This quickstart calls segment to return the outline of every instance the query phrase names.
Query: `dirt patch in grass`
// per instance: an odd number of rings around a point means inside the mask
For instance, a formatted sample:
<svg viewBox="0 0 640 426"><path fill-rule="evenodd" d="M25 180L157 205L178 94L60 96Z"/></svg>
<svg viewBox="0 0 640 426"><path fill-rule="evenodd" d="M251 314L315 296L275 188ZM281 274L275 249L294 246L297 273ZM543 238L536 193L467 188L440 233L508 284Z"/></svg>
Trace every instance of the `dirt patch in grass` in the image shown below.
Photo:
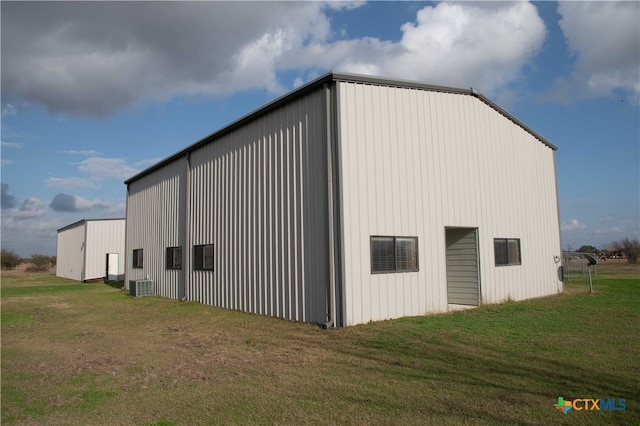
<svg viewBox="0 0 640 426"><path fill-rule="evenodd" d="M576 283L570 282L572 283L566 283L564 286L564 294L568 295L585 294L589 294L590 291L589 286L587 281L586 285L582 282Z"/></svg>

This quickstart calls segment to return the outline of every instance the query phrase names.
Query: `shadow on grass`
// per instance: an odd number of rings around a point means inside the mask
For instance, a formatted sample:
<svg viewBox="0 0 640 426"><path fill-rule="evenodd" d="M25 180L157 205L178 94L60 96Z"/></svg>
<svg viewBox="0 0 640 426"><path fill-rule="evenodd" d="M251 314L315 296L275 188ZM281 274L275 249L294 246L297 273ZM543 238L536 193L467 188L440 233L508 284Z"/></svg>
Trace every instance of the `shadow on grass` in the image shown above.
<svg viewBox="0 0 640 426"><path fill-rule="evenodd" d="M561 423L577 418L581 424L635 424L640 415L636 402L640 396L640 371L635 358L640 351L636 332L640 324L640 280L599 280L599 294L573 294L545 299L483 307L477 310L442 316L408 318L370 325L377 332L362 334L355 329L355 337L336 348L349 359L349 370L354 371L363 366L382 383L399 383L408 390L399 406L436 421L446 418L465 423L471 420L493 424L536 424ZM570 418L555 418L553 405L561 395L567 400L587 398L622 399L627 400L627 410L621 412L573 413ZM375 389L377 381L371 381L369 374L358 378L366 388ZM379 395L383 403L398 404L398 402ZM428 403L420 409L421 399Z"/></svg>
<svg viewBox="0 0 640 426"><path fill-rule="evenodd" d="M105 282L106 285L116 289L124 289L124 281L108 281L110 282Z"/></svg>
<svg viewBox="0 0 640 426"><path fill-rule="evenodd" d="M511 347L498 348L491 344L485 345L476 341L466 345L462 342L425 341L410 341L400 345L380 347L376 342L364 340L351 347L342 349L353 361L352 369L366 364L375 370L377 379L383 382L399 382L419 393L422 387L438 389L442 394L437 407L429 406L429 412L464 420L474 419L505 424L536 422L536 415L541 422L553 410L551 405L560 395L569 400L576 398L624 398L634 400L640 387L640 380L623 372L608 371L598 364L589 364L587 357L563 356L559 354L518 352L517 348ZM549 413L537 412L540 401L549 400ZM505 407L485 407L482 400L502 403ZM509 406L519 406L520 415L508 409Z"/></svg>

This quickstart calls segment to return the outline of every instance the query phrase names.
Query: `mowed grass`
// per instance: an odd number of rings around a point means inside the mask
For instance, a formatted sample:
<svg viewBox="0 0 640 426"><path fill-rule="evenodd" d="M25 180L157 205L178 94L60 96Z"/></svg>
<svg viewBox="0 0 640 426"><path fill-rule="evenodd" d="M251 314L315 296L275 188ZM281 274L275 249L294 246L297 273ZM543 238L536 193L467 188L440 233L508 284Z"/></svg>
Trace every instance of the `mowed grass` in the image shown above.
<svg viewBox="0 0 640 426"><path fill-rule="evenodd" d="M522 302L513 302L454 313L379 322L343 329L323 330L316 326L154 297L134 299L121 290L102 284L82 284L49 276L2 276L2 424L108 424L112 425L279 424L640 424L640 269L611 265L600 266L591 295L587 281L572 280L561 295ZM566 416L552 407L560 395L566 399L626 399L625 411L570 411Z"/></svg>

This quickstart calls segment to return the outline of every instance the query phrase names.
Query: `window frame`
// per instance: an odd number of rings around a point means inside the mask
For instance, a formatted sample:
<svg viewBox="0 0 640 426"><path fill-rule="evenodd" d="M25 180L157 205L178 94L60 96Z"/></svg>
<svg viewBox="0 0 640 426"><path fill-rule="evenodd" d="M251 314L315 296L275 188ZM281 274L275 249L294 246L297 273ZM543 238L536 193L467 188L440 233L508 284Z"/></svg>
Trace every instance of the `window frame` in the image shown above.
<svg viewBox="0 0 640 426"><path fill-rule="evenodd" d="M144 258L143 249L141 248L139 249L133 249L132 254L132 268L137 269L142 269L144 266Z"/></svg>
<svg viewBox="0 0 640 426"><path fill-rule="evenodd" d="M214 244L203 244L201 245L193 245L193 264L192 266L194 271L215 271ZM210 266L206 262L206 251L209 247L211 251L211 255ZM201 250L200 254L197 252Z"/></svg>
<svg viewBox="0 0 640 426"><path fill-rule="evenodd" d="M165 265L166 269L171 270L181 270L183 265L182 252L182 246L176 246L174 247L166 247L165 258ZM178 260L178 262L175 261Z"/></svg>
<svg viewBox="0 0 640 426"><path fill-rule="evenodd" d="M494 259L496 267L509 266L515 266L522 265L522 261L521 238L494 238ZM515 253L512 251L513 243L517 244ZM500 247L500 253L497 252ZM506 261L502 262L504 258Z"/></svg>
<svg viewBox="0 0 640 426"><path fill-rule="evenodd" d="M370 238L370 265L371 273L376 275L381 274L419 272L419 240L417 236L394 236L372 235ZM381 242L383 241L389 242L391 241L393 245L393 269L389 268L384 269L380 268L376 269L376 259L379 259L379 254L377 257L374 248L375 242ZM405 242L408 240L412 241L415 249L415 257L413 260L410 254L407 256L403 256L407 259L398 258L402 255L402 251L399 250L399 242ZM390 266L390 259L386 259L386 266ZM401 264L409 265L409 267L400 267Z"/></svg>

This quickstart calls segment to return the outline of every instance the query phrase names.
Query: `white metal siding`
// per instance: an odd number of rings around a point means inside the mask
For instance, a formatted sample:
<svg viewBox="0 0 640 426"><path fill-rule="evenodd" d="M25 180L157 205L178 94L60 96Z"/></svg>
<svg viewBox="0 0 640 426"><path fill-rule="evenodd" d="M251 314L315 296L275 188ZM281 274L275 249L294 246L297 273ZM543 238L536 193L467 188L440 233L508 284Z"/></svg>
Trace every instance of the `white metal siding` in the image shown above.
<svg viewBox="0 0 640 426"><path fill-rule="evenodd" d="M86 222L86 251L84 280L106 277L106 253L119 253L118 272L119 279L124 279L125 219L121 220L90 220Z"/></svg>
<svg viewBox="0 0 640 426"><path fill-rule="evenodd" d="M323 128L324 123L322 91L316 91L268 114L191 153L190 187L191 191L190 217L191 245L214 244L215 271L192 271L187 298L211 305L302 321L326 322L327 262L327 236L326 147Z"/></svg>
<svg viewBox="0 0 640 426"><path fill-rule="evenodd" d="M184 246L185 212L185 189L186 160L182 157L158 170L131 183L128 188L127 203L127 228L125 261L126 267L125 284L127 288L130 280L144 279L148 277L154 281L155 293L164 297L179 298L179 289L183 282L182 270L166 270L165 255L167 247ZM143 249L143 268L132 268L133 249Z"/></svg>
<svg viewBox="0 0 640 426"><path fill-rule="evenodd" d="M445 227L479 228L479 250L483 302L496 302L509 298L517 300L558 292L559 284L553 256L559 255L560 245L553 151L522 128L474 96L413 89L343 82L339 83L340 142L345 309L347 314L346 325L375 320L447 310ZM371 275L369 239L371 235L419 236L420 272L412 273ZM498 237L521 238L522 265L496 268L493 257L493 239Z"/></svg>
<svg viewBox="0 0 640 426"><path fill-rule="evenodd" d="M83 280L83 272L85 252L85 223L81 222L75 226L59 231L57 235L57 247L56 270L56 276L79 281Z"/></svg>

